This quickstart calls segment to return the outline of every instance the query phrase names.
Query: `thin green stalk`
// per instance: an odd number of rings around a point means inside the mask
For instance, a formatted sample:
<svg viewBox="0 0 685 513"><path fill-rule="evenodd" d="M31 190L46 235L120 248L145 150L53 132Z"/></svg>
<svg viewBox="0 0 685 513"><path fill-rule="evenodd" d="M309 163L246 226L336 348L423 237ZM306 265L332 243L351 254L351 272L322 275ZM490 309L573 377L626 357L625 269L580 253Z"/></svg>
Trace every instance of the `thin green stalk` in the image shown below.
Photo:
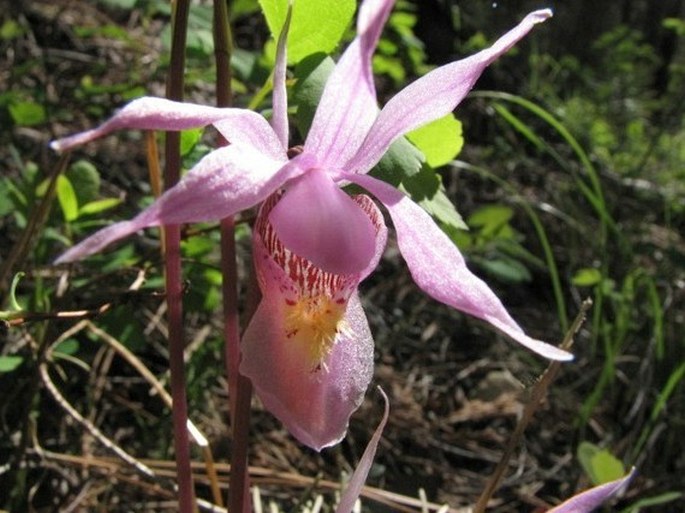
<svg viewBox="0 0 685 513"><path fill-rule="evenodd" d="M180 225L169 225L164 227L166 249L165 256L166 296L168 307L170 370L170 381L173 404L172 412L179 506L179 513L194 513L195 505L189 439L187 429L187 402L185 386L183 313L182 304L182 282L180 248ZM174 8L170 65L166 94L170 100L183 101L186 36L190 0L177 0ZM167 132L165 144L165 189L171 188L179 181L181 168L180 137L179 132Z"/></svg>

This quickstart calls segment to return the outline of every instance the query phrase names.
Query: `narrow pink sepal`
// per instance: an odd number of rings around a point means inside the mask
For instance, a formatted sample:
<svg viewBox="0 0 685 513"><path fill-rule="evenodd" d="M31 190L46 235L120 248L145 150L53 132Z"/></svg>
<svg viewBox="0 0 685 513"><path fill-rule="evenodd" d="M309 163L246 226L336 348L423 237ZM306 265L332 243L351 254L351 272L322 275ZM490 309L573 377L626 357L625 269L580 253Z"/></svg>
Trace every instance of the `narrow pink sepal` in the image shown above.
<svg viewBox="0 0 685 513"><path fill-rule="evenodd" d="M161 98L151 97L143 97L130 102L103 124L95 128L54 141L50 145L54 150L62 152L122 129L161 130L182 130L215 124L217 128L228 141L250 146L274 158L285 158L285 150L266 120L257 113L245 109L219 108L188 103L176 102Z"/></svg>
<svg viewBox="0 0 685 513"><path fill-rule="evenodd" d="M358 32L357 36L343 54L327 82L305 143L305 151L316 154L322 167L331 168L339 168L357 151L378 113L375 88L371 64L372 57L384 25L394 4L394 0L366 0L360 7L357 24Z"/></svg>
<svg viewBox="0 0 685 513"><path fill-rule="evenodd" d="M364 173L371 169L380 159L394 140L408 132L452 112L471 89L486 67L508 50L529 32L535 25L544 21L552 15L551 10L547 9L530 13L518 25L495 42L491 47L465 59L440 67L425 75L403 89L389 101L381 111L359 150L346 164L341 166L349 172Z"/></svg>
<svg viewBox="0 0 685 513"><path fill-rule="evenodd" d="M392 218L397 234L399 249L408 266L414 280L421 289L435 299L459 310L484 320L488 322L527 348L549 359L566 361L574 358L571 354L547 343L529 337L510 316L499 299L486 283L469 271L462 255L454 244L423 209L402 193L386 183L366 175L348 175L349 180L363 187L376 196L386 207Z"/></svg>
<svg viewBox="0 0 685 513"><path fill-rule="evenodd" d="M595 487L578 494L559 505L548 511L548 513L590 513L614 496L619 493L625 488L636 473L636 469L632 468L630 472L622 478Z"/></svg>
<svg viewBox="0 0 685 513"><path fill-rule="evenodd" d="M172 188L130 221L117 223L95 233L60 256L55 263L64 263L78 260L101 250L111 243L146 227L218 220L236 213L260 202L290 179L304 172L309 166L308 159L302 155L286 163L273 160L250 147L235 144L215 150L206 156Z"/></svg>
<svg viewBox="0 0 685 513"><path fill-rule="evenodd" d="M270 213L270 221L283 244L292 252L307 259L323 270L336 274L351 274L358 273L367 268L375 254L376 244L376 235L374 227L366 214L359 205L340 189L323 170L313 169L293 183Z"/></svg>
<svg viewBox="0 0 685 513"><path fill-rule="evenodd" d="M288 343L284 321L284 310L285 300L278 290L265 290L263 298L242 339L240 372L251 380L257 394L265 407L283 423L290 433L302 443L318 451L339 442L345 435L351 414L357 409L371 380L373 369L373 341L367 321L356 292L350 297L344 318L347 328L340 335L325 363L326 367L313 372L309 358L297 352ZM276 288L279 280L272 280L269 284Z"/></svg>
<svg viewBox="0 0 685 513"><path fill-rule="evenodd" d="M351 478L341 496L340 502L336 508L335 513L350 513L352 510L356 501L360 495L365 482L367 478L375 457L376 451L389 416L389 401L385 392L378 386L378 390L382 396L384 401L384 414L380 422L366 448Z"/></svg>

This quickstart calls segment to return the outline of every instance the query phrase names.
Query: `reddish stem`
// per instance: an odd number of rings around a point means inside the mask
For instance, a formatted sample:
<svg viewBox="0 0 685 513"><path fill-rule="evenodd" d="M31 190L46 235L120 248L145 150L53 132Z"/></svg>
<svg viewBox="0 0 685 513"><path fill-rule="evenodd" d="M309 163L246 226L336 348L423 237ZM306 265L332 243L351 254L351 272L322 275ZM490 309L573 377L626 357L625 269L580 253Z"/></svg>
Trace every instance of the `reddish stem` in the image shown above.
<svg viewBox="0 0 685 513"><path fill-rule="evenodd" d="M166 248L165 255L166 289L168 307L170 376L171 391L173 404L172 412L179 507L179 513L194 513L195 505L187 424L187 401L185 388L183 310L182 305L182 282L180 248L180 226L176 225L164 226ZM186 37L190 0L177 0L175 5L170 63L170 70L167 83L167 97L172 100L182 101L183 95ZM181 167L180 144L180 134L176 132L168 132L166 136L165 149L165 188L169 189L179 181Z"/></svg>
<svg viewBox="0 0 685 513"><path fill-rule="evenodd" d="M247 513L251 512L251 502L249 492L248 450L249 446L249 423L251 392L251 382L239 374L240 345L240 334L238 304L238 282L235 243L235 224L232 216L221 220L222 288L224 308L225 361L230 405L230 414L233 432L233 446L231 464L229 511ZM214 0L214 37L217 74L216 93L218 107L228 107L232 104L230 59L232 52L232 44L230 26L226 0ZM229 142L222 140L222 145Z"/></svg>

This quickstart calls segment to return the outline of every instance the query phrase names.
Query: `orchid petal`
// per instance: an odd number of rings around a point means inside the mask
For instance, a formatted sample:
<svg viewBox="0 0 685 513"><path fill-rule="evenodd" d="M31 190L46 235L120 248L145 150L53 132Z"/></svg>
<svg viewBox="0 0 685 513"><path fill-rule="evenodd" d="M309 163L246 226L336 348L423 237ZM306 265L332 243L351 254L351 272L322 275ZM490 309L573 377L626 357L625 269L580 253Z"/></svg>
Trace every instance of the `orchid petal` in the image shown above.
<svg viewBox="0 0 685 513"><path fill-rule="evenodd" d="M339 442L345 435L351 414L357 409L371 380L373 369L373 342L367 321L356 293L352 294L348 302L344 320L346 328L341 332L326 361L325 368L312 369L307 355L299 352L287 337L285 322L285 300L278 290L267 290L241 342L242 358L239 371L251 380L258 396L269 411L277 417L300 442L318 451Z"/></svg>
<svg viewBox="0 0 685 513"><path fill-rule="evenodd" d="M271 125L282 146L288 148L289 130L287 108L286 74L287 64L287 40L292 14L292 0L289 0L285 22L278 39L275 64L273 75L273 90L272 99L273 111Z"/></svg>
<svg viewBox="0 0 685 513"><path fill-rule="evenodd" d="M266 120L260 115L248 110L231 108L218 108L187 103L176 102L161 98L143 97L130 102L107 121L98 127L52 142L51 146L54 150L62 152L122 129L163 130L182 130L214 124L222 135L230 142L248 145L275 159L285 159L285 149L281 144Z"/></svg>
<svg viewBox="0 0 685 513"><path fill-rule="evenodd" d="M366 0L361 6L358 17L358 35L348 47L328 79L305 144L305 150L318 156L321 166L331 168L338 168L355 154L375 119L378 112L371 60L383 27L394 4L394 0Z"/></svg>
<svg viewBox="0 0 685 513"><path fill-rule="evenodd" d="M318 267L335 274L348 274L357 273L367 268L375 253L376 242L375 230L367 214L348 195L341 191L328 175L321 170L313 169L293 184L271 211L270 220L283 244L292 252L309 260Z"/></svg>
<svg viewBox="0 0 685 513"><path fill-rule="evenodd" d="M572 355L556 347L529 337L510 316L496 295L484 282L469 271L459 250L424 210L402 193L386 183L366 175L347 175L349 180L363 187L376 196L386 207L392 218L397 234L399 248L417 285L431 297L452 307L488 322L527 348L547 358L555 360L571 360Z"/></svg>
<svg viewBox="0 0 685 513"><path fill-rule="evenodd" d="M132 220L117 223L97 232L67 251L57 259L56 263L71 262L95 253L111 243L146 227L217 220L234 214L263 200L290 179L304 172L308 167L307 158L303 155L290 161L283 167L281 162L270 159L252 148L235 144L215 150L206 156L174 186Z"/></svg>
<svg viewBox="0 0 685 513"><path fill-rule="evenodd" d="M362 489L372 465L379 442L389 416L389 402L386 394L379 386L378 389L382 396L385 403L384 414L378 426L374 432L346 488L342 494L335 513L350 513L352 510L357 499L360 495Z"/></svg>
<svg viewBox="0 0 685 513"><path fill-rule="evenodd" d="M585 491L571 498L559 505L548 511L548 513L589 513L596 509L604 502L622 491L634 476L636 471L634 467L631 472L622 478L595 487Z"/></svg>
<svg viewBox="0 0 685 513"><path fill-rule="evenodd" d="M373 257L366 268L359 274L359 281L362 281L375 270L379 263L385 249L387 242L387 228L385 224L383 215L372 199L366 195L361 194L353 197L353 199L367 215L375 229L375 236L376 240L375 247L375 252Z"/></svg>
<svg viewBox="0 0 685 513"><path fill-rule="evenodd" d="M491 47L465 59L437 68L406 87L391 99L381 111L363 143L355 155L345 164L337 164L349 172L364 173L371 169L380 159L394 140L408 132L453 111L471 89L486 67L508 50L529 32L535 25L544 21L553 14L550 9L534 11L524 18L520 24L497 40Z"/></svg>

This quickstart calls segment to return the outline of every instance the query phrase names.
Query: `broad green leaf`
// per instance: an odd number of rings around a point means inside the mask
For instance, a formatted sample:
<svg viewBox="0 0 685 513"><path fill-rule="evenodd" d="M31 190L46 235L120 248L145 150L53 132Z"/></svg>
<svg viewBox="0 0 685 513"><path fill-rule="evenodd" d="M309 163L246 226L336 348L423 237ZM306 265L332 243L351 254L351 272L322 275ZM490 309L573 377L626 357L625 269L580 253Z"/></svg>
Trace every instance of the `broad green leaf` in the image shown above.
<svg viewBox="0 0 685 513"><path fill-rule="evenodd" d="M100 213L104 211L116 207L123 201L118 198L103 198L105 199L96 200L89 202L82 206L79 210L79 216L86 215L91 215Z"/></svg>
<svg viewBox="0 0 685 513"><path fill-rule="evenodd" d="M56 190L58 199L65 221L70 222L76 220L78 217L79 210L77 197L74 189L69 179L65 175L61 175L58 177Z"/></svg>
<svg viewBox="0 0 685 513"><path fill-rule="evenodd" d="M352 0L340 0L325 2L318 0L297 0L294 4L291 24L288 39L288 62L293 65L311 54L321 52L330 54L335 50L351 21L356 8L356 2ZM285 21L288 5L288 0L258 0L261 6L274 39L278 38Z"/></svg>
<svg viewBox="0 0 685 513"><path fill-rule="evenodd" d="M418 177L416 182L406 184L406 180L417 175L421 174L425 158L421 152L404 137L402 137L393 142L381 159L371 172L372 175L396 186L403 182L412 198L417 199L417 197L428 198L438 190L434 181L435 173L432 169L427 168L429 172L423 177ZM425 182L422 178L428 179Z"/></svg>
<svg viewBox="0 0 685 513"><path fill-rule="evenodd" d="M91 163L85 160L78 160L72 164L66 172L66 176L70 181L76 195L79 204L85 204L97 199L99 195L101 182L99 173L96 167Z"/></svg>
<svg viewBox="0 0 685 513"><path fill-rule="evenodd" d="M403 176L401 188L407 192L409 196L440 223L445 231L451 236L455 230L464 230L468 228L454 206L447 196L440 175L428 166L419 165L419 171L408 176ZM398 141L403 140L417 152L422 157L420 152L404 139ZM399 167L404 172L408 171L406 167ZM399 166L408 165L404 163Z"/></svg>
<svg viewBox="0 0 685 513"><path fill-rule="evenodd" d="M596 484L601 484L621 478L625 473L625 469L621 461L614 456L607 450L602 450L595 455L592 460L592 464L594 472L597 477Z"/></svg>
<svg viewBox="0 0 685 513"><path fill-rule="evenodd" d="M584 441L579 446L577 450L577 457L581 465L594 484L598 485L621 478L626 473L622 462L612 455L609 451L589 442Z"/></svg>
<svg viewBox="0 0 685 513"><path fill-rule="evenodd" d="M297 107L296 122L301 135L305 137L308 132L328 78L335 66L334 60L323 53L316 53L302 60L295 69L294 73L297 81L293 90L292 100Z"/></svg>
<svg viewBox="0 0 685 513"><path fill-rule="evenodd" d="M453 114L448 115L438 119L426 125L407 134L407 138L425 155L427 163L434 168L442 166L453 160L459 153L463 147L464 141L462 134L462 126L460 121L455 118Z"/></svg>
<svg viewBox="0 0 685 513"><path fill-rule="evenodd" d="M582 268L577 271L572 278L572 283L576 286L583 287L587 287L596 285L602 281L602 275L600 271L596 269L592 268Z"/></svg>
<svg viewBox="0 0 685 513"><path fill-rule="evenodd" d="M16 369L23 362L24 358L20 356L0 356L0 373L5 373L10 372Z"/></svg>
<svg viewBox="0 0 685 513"><path fill-rule="evenodd" d="M31 126L40 124L46 121L46 113L44 107L37 103L29 101L21 101L9 105L9 111L13 120L17 125L26 126Z"/></svg>

